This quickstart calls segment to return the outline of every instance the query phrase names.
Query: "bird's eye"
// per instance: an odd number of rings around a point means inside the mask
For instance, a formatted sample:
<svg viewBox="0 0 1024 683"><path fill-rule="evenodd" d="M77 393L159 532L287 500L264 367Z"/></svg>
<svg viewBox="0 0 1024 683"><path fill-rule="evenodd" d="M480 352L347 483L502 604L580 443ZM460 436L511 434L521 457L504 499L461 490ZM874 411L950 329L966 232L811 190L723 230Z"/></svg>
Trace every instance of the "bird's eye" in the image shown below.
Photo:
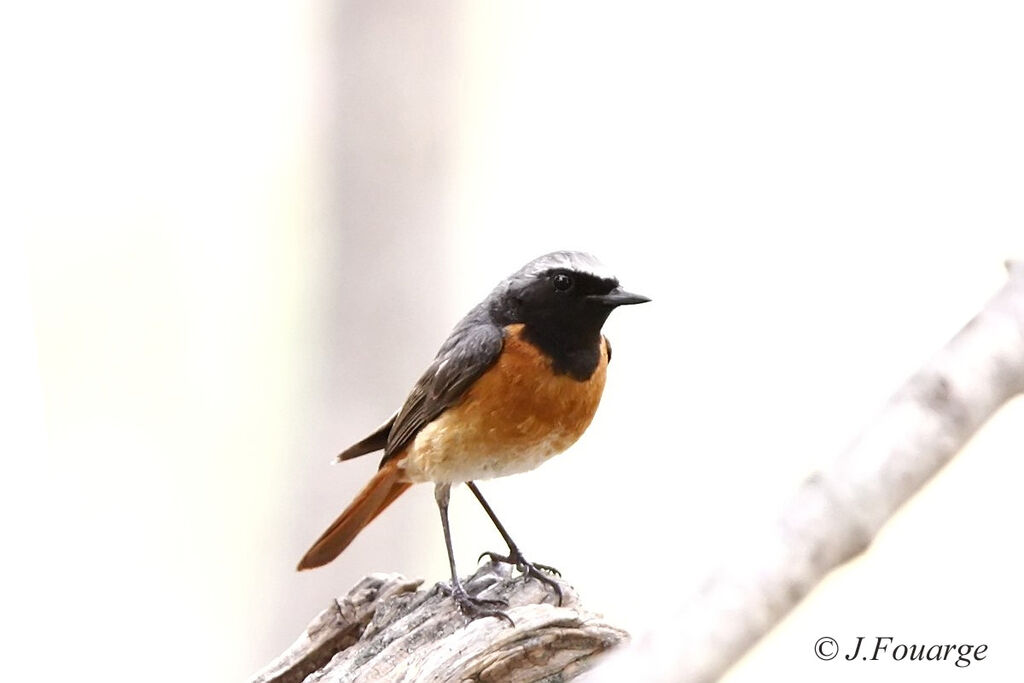
<svg viewBox="0 0 1024 683"><path fill-rule="evenodd" d="M568 274L560 273L553 276L552 282L555 289L563 292L569 290L573 284L573 280Z"/></svg>

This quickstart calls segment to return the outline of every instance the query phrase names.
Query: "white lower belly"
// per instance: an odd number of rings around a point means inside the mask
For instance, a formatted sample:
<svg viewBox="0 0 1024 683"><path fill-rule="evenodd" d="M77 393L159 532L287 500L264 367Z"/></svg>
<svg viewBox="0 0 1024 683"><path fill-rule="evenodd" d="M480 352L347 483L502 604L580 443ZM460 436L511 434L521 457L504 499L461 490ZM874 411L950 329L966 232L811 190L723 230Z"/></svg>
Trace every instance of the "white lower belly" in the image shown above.
<svg viewBox="0 0 1024 683"><path fill-rule="evenodd" d="M480 440L471 434L449 429L436 422L427 427L418 434L401 465L408 479L413 482L429 482L454 483L495 478L532 470L550 458L566 449L575 439L567 438L562 432L553 432L536 442L480 448Z"/></svg>

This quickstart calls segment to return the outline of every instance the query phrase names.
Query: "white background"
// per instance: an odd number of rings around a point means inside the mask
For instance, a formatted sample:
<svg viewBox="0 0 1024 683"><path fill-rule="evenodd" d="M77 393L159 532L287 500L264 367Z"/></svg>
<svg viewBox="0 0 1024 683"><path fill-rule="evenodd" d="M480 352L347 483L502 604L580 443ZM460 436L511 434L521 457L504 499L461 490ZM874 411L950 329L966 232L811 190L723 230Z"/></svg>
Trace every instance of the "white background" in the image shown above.
<svg viewBox="0 0 1024 683"><path fill-rule="evenodd" d="M454 50L450 92L451 163L440 195L444 225L359 252L361 226L328 208L325 143L333 136L332 81L338 10L326 3L176 3L165 7L101 1L5 9L0 36L5 101L2 112L4 345L3 603L7 678L75 676L81 680L240 680L281 650L317 611L367 571L395 571L441 581L447 567L430 490L417 486L329 568L295 575L295 560L375 468L370 460L329 468L330 457L389 415L456 319L499 279L535 255L561 247L593 251L654 303L617 312L605 328L616 349L604 401L590 432L569 452L535 472L481 486L528 555L561 568L590 606L631 629L697 584L729 549L757 531L816 464L842 450L898 384L964 323L1003 282L1002 260L1024 256L1024 12L1012 2L465 3L452 5L453 31L435 39ZM1019 399L989 423L956 460L892 521L865 555L836 573L734 669L729 680L1002 680L1019 676L1023 565L1018 552L1024 416ZM988 643L988 659L961 671L950 663L818 662L811 648L826 634L847 648L857 636L891 635L906 643ZM453 500L458 561L465 570L498 540L463 490ZM390 359L379 384L334 385L317 370L363 355ZM673 593L650 593L641 572L654 561L673 570ZM338 272L322 251L340 244L350 262L377 263L375 272ZM365 303L353 313L323 304L341 290ZM415 329L380 312L398 304L416 309ZM434 264L425 283L415 273L429 259ZM325 329L323 317L350 316Z"/></svg>

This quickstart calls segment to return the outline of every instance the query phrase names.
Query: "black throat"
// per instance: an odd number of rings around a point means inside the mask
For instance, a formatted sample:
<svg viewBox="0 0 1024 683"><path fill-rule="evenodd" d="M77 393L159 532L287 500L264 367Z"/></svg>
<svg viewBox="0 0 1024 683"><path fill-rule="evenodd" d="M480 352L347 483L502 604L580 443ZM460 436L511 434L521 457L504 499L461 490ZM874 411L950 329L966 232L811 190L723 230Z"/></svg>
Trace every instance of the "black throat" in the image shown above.
<svg viewBox="0 0 1024 683"><path fill-rule="evenodd" d="M584 321L590 324L580 324L566 325L565 322L539 320L524 325L522 336L551 359L553 371L557 374L563 374L581 382L590 379L600 363L601 349L601 327L606 315L599 321Z"/></svg>

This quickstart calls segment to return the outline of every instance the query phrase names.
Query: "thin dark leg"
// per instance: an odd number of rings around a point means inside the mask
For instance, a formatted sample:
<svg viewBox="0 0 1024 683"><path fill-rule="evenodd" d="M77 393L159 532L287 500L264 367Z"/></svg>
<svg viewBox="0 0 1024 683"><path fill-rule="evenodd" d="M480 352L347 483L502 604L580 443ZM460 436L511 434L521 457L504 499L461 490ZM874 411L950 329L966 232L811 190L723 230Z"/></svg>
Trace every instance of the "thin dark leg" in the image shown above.
<svg viewBox="0 0 1024 683"><path fill-rule="evenodd" d="M559 570L547 565L530 563L523 555L480 492L474 482L470 481L465 483L472 492L508 546L510 553L506 556L487 551L481 554L480 558L486 556L493 562L500 562L514 565L528 578L532 577L553 588L558 596L558 606L562 605L563 597L561 588L558 582L542 572L546 571L560 576Z"/></svg>
<svg viewBox="0 0 1024 683"><path fill-rule="evenodd" d="M439 509L450 567L452 580L452 585L449 593L461 611L472 619L490 616L507 620L514 627L514 622L506 613L492 608L494 606L508 606L503 602L469 597L458 576L455 562L448 517L448 508L451 485L438 483L435 487L435 498Z"/></svg>

